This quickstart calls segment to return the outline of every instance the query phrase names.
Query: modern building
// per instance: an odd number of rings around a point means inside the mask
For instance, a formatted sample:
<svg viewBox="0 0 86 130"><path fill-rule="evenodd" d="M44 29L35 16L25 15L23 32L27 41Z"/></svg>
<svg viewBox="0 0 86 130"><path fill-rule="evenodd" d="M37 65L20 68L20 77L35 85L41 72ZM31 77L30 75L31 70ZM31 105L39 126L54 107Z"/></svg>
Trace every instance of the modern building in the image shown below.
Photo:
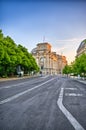
<svg viewBox="0 0 86 130"><path fill-rule="evenodd" d="M52 52L51 49L51 45L49 43L45 42L46 43L38 43L36 48L33 49L31 53L32 53L32 54L36 60L37 63L40 68L40 70L41 70L43 74L57 74L62 73L62 70L67 63L66 57L65 56L57 55L56 52Z"/></svg>
<svg viewBox="0 0 86 130"><path fill-rule="evenodd" d="M76 57L78 57L84 53L86 54L86 39L82 41L79 46L77 50L77 54Z"/></svg>

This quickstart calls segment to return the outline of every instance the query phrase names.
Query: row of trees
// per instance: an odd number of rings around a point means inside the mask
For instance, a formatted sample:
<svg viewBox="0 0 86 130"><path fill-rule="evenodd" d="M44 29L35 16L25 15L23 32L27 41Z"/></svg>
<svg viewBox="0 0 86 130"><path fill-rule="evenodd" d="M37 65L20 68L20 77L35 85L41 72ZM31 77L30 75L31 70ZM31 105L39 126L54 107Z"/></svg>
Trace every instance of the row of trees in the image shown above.
<svg viewBox="0 0 86 130"><path fill-rule="evenodd" d="M74 62L70 65L66 65L64 69L63 68L63 73L66 74L70 74L77 75L86 76L86 54L82 54L81 56L76 58Z"/></svg>
<svg viewBox="0 0 86 130"><path fill-rule="evenodd" d="M28 72L30 73L32 71L37 72L39 71L39 67L37 65L35 60L32 55L28 52L27 48L26 48L19 44L18 46L14 41L13 41L11 37L7 36L6 38L3 34L1 29L0 32L0 77L6 76L10 76L18 74L17 73L18 67L20 67L22 71L24 71L25 74L29 73Z"/></svg>

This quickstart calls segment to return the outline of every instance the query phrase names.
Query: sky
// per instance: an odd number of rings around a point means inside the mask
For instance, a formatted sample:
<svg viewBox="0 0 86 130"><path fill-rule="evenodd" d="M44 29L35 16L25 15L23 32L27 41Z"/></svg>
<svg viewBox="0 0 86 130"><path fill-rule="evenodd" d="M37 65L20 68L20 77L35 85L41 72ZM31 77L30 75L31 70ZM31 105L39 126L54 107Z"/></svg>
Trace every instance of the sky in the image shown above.
<svg viewBox="0 0 86 130"><path fill-rule="evenodd" d="M7 36L7 35L11 37L15 42L16 44L20 44L27 48L30 53L32 49L35 48L38 43L46 42L50 43L52 47L52 51L54 51L58 54L61 54L66 56L69 63L75 60L76 52L78 48L80 43L85 39L86 39L86 3L84 0L80 1L81 0L77 1L78 0L73 1L73 0L69 2L68 0L63 1L57 0L58 1L53 0L49 1L50 0L43 1L37 0L39 1L33 0L32 1L24 0L20 1L20 0L13 1L9 0L4 0L0 1L0 29L2 29L4 35Z"/></svg>

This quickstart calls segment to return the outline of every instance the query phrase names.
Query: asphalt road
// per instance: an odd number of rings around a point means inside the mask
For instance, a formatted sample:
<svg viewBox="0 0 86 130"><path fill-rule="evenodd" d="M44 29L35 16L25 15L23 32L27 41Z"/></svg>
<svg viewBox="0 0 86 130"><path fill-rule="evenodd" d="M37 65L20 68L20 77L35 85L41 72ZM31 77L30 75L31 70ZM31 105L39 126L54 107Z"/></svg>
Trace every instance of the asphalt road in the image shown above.
<svg viewBox="0 0 86 130"><path fill-rule="evenodd" d="M73 79L66 78L55 76L47 76L43 77L40 77L27 79L15 80L0 82L0 130L86 130L86 84L85 84Z"/></svg>

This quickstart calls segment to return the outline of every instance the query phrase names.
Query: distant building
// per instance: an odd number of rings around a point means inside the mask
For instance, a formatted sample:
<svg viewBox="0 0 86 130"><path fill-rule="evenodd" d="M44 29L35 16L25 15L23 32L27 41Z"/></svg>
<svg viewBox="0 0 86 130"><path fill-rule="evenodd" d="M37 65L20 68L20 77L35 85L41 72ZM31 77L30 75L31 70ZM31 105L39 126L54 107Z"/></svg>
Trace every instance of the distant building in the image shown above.
<svg viewBox="0 0 86 130"><path fill-rule="evenodd" d="M58 59L57 63L58 65L58 73L61 74L63 69L65 66L66 64L67 66L67 61L65 56L59 55L57 55Z"/></svg>
<svg viewBox="0 0 86 130"><path fill-rule="evenodd" d="M43 74L57 74L62 73L62 70L67 63L66 58L65 56L57 55L56 52L51 52L51 45L49 43L45 42L46 43L41 43L37 44L37 47L33 49L31 53L32 53L32 54L36 60L37 63L40 68L40 70L41 70Z"/></svg>
<svg viewBox="0 0 86 130"><path fill-rule="evenodd" d="M77 54L76 57L78 57L84 53L86 53L86 39L82 41L79 46L77 50Z"/></svg>

